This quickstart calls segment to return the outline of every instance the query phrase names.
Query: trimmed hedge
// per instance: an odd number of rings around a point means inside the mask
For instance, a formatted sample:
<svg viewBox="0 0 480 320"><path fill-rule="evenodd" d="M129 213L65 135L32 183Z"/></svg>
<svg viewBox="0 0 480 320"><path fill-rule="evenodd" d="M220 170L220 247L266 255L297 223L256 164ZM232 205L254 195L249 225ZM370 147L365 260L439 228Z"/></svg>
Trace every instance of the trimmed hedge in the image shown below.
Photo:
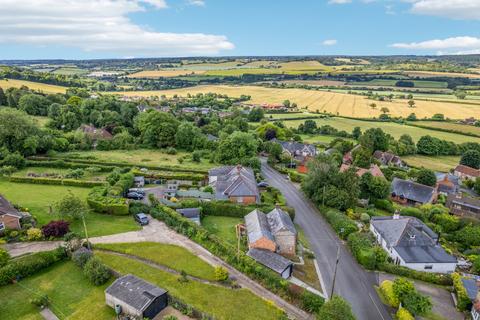
<svg viewBox="0 0 480 320"><path fill-rule="evenodd" d="M129 215L129 207L128 202L126 199L118 197L108 197L106 188L97 187L92 189L87 198L87 202L90 207L95 211L99 213L104 213L114 215Z"/></svg>
<svg viewBox="0 0 480 320"><path fill-rule="evenodd" d="M48 185L60 185L80 187L85 187L89 188L93 187L105 185L105 182L99 181L85 181L70 179L57 179L45 178L23 177L11 176L9 179L10 182L21 183L39 184Z"/></svg>
<svg viewBox="0 0 480 320"><path fill-rule="evenodd" d="M347 239L350 234L358 231L358 228L354 221L349 218L344 214L336 210L330 209L323 214L336 233L343 239Z"/></svg>
<svg viewBox="0 0 480 320"><path fill-rule="evenodd" d="M109 187L107 192L109 196L119 197L124 195L124 193L128 191L129 188L131 188L134 182L134 174L129 172L129 173L122 174L118 180L113 186Z"/></svg>
<svg viewBox="0 0 480 320"><path fill-rule="evenodd" d="M463 284L461 277L458 273L452 273L451 277L453 281L454 290L457 296L457 307L460 311L464 311L469 310L472 304L470 299L468 296L466 289Z"/></svg>
<svg viewBox="0 0 480 320"><path fill-rule="evenodd" d="M243 252L237 252L237 248L221 239L208 231L204 228L185 218L180 215L174 210L165 206L158 206L149 210L152 216L164 222L168 226L177 232L186 236L199 244L216 256L220 258L240 271L261 284L266 288L292 302L302 307L301 299L295 294L289 290L289 282L283 279L271 270L257 263Z"/></svg>
<svg viewBox="0 0 480 320"><path fill-rule="evenodd" d="M57 249L50 251L36 253L10 261L6 266L0 268L0 286L6 285L12 282L12 280L24 278L34 274L58 262L67 258L66 251L62 248L57 248Z"/></svg>
<svg viewBox="0 0 480 320"><path fill-rule="evenodd" d="M351 250L354 257L356 258L357 262L363 266L367 269L372 270L376 269L379 265L386 262L387 257L387 253L383 251L383 249L377 246L372 238L371 234L356 232L348 235L348 244Z"/></svg>
<svg viewBox="0 0 480 320"><path fill-rule="evenodd" d="M452 277L448 274L443 274L426 272L414 270L401 266L390 263L385 263L378 266L378 270L393 274L404 277L420 280L422 281L440 285L446 285L448 286L452 285Z"/></svg>
<svg viewBox="0 0 480 320"><path fill-rule="evenodd" d="M62 160L30 160L30 157L26 162L26 167L42 167L55 168L78 169L83 169L87 168L92 167L92 165L83 163L78 163L66 162ZM95 164L94 166L99 168L101 172L108 172L112 171L114 167L110 166L107 166L99 164Z"/></svg>
<svg viewBox="0 0 480 320"><path fill-rule="evenodd" d="M391 307L398 308L400 302L398 298L395 294L393 290L393 282L389 280L384 280L381 284L379 288L382 294L386 301Z"/></svg>
<svg viewBox="0 0 480 320"><path fill-rule="evenodd" d="M135 176L143 176L147 178L156 179L178 180L195 181L201 181L205 180L206 176L204 174L179 172L165 171L150 171L144 172L137 169L131 169Z"/></svg>

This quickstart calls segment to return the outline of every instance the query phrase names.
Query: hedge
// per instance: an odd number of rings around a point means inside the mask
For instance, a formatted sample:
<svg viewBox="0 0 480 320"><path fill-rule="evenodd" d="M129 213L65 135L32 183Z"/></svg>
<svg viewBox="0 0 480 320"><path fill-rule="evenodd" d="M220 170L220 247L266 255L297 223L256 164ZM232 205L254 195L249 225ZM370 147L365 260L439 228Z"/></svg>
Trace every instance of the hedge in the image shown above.
<svg viewBox="0 0 480 320"><path fill-rule="evenodd" d="M76 159L60 158L62 159L48 157L36 156L28 157L28 160L47 161L62 161L75 164L86 164L89 166L96 165L94 166L115 167L126 167L130 168L136 166L128 163L116 162L111 162L94 160ZM197 173L206 175L208 172L207 170L191 169L186 169L185 167L177 166L159 166L147 165L143 165L140 167L155 170L160 170L193 173Z"/></svg>
<svg viewBox="0 0 480 320"><path fill-rule="evenodd" d="M107 166L99 164L91 165L92 164L78 163L66 162L62 160L30 160L30 157L26 162L26 167L41 167L58 168L75 169L79 169L79 168L83 169L88 168L94 166L99 168L101 172L110 172L115 168L111 166Z"/></svg>
<svg viewBox="0 0 480 320"><path fill-rule="evenodd" d="M457 296L457 308L461 311L465 311L470 309L472 303L463 284L461 276L457 273L454 273L450 276L452 277L454 289Z"/></svg>
<svg viewBox="0 0 480 320"><path fill-rule="evenodd" d="M271 270L257 263L243 252L238 252L236 247L224 241L220 238L211 233L204 228L185 218L180 215L174 210L165 206L158 206L149 210L152 216L164 222L168 226L177 232L186 236L202 246L214 255L220 258L241 272L245 274L276 294L283 297L289 301L302 307L301 296L289 290L289 282L283 279Z"/></svg>
<svg viewBox="0 0 480 320"><path fill-rule="evenodd" d="M65 250L59 247L57 249L50 251L36 253L12 260L4 267L0 268L0 286L6 285L12 282L12 280L24 278L34 274L50 266L59 261L66 259L67 257Z"/></svg>
<svg viewBox="0 0 480 320"><path fill-rule="evenodd" d="M359 230L355 222L349 218L344 214L336 210L330 209L323 214L329 223L335 231L342 239L346 239L352 233L353 233Z"/></svg>
<svg viewBox="0 0 480 320"><path fill-rule="evenodd" d="M414 316L406 309L405 308L401 308L397 311L396 315L396 319L399 320L415 320Z"/></svg>
<svg viewBox="0 0 480 320"><path fill-rule="evenodd" d="M109 196L119 197L124 195L124 193L128 191L129 188L131 188L134 182L134 174L129 172L128 173L122 174L116 183L112 186L108 188L108 192L107 192Z"/></svg>
<svg viewBox="0 0 480 320"><path fill-rule="evenodd" d="M386 263L378 265L378 270L393 274L404 277L420 280L422 281L440 285L444 285L448 286L452 285L452 278L449 274L445 274L426 272L414 270L409 268L397 265L390 263Z"/></svg>
<svg viewBox="0 0 480 320"><path fill-rule="evenodd" d="M359 263L367 269L372 270L376 269L379 264L385 262L387 255L382 249L375 245L374 241L371 235L364 233L356 232L348 235L348 244L351 250L353 255Z"/></svg>
<svg viewBox="0 0 480 320"><path fill-rule="evenodd" d="M129 215L129 207L128 202L126 199L118 197L111 197L107 196L107 188L97 187L92 189L87 198L87 202L90 207L96 212L100 213L104 213L114 215Z"/></svg>
<svg viewBox="0 0 480 320"><path fill-rule="evenodd" d="M384 280L381 284L379 289L386 301L391 307L398 308L400 302L398 298L395 294L393 290L393 282L389 280Z"/></svg>
<svg viewBox="0 0 480 320"><path fill-rule="evenodd" d="M241 205L227 201L205 201L189 200L185 200L180 202L183 208L200 207L203 215L220 216L224 216L242 218L254 210L257 209L265 213L267 213L274 209L276 205L270 204L263 204ZM281 209L288 213L292 220L293 221L295 217L295 210L291 207L284 206L280 206Z"/></svg>
<svg viewBox="0 0 480 320"><path fill-rule="evenodd" d="M158 179L176 180L197 181L202 181L207 177L203 174L194 173L190 173L166 171L150 171L144 172L137 169L131 169L135 176L143 176L147 178Z"/></svg>
<svg viewBox="0 0 480 320"><path fill-rule="evenodd" d="M86 187L88 188L105 185L105 182L99 181L86 181L71 179L61 179L43 178L25 177L11 176L9 179L10 182L23 183L37 184L50 185L60 185L80 187Z"/></svg>

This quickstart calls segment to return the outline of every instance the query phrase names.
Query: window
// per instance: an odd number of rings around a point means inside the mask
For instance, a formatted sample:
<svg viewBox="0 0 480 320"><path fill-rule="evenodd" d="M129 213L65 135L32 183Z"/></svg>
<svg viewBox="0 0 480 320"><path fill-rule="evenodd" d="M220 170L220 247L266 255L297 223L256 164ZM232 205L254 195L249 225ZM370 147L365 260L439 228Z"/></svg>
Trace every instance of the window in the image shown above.
<svg viewBox="0 0 480 320"><path fill-rule="evenodd" d="M425 270L429 270L433 269L433 265L425 265L424 268Z"/></svg>
<svg viewBox="0 0 480 320"><path fill-rule="evenodd" d="M0 230L4 230L5 228L5 226L3 222L0 222Z"/></svg>

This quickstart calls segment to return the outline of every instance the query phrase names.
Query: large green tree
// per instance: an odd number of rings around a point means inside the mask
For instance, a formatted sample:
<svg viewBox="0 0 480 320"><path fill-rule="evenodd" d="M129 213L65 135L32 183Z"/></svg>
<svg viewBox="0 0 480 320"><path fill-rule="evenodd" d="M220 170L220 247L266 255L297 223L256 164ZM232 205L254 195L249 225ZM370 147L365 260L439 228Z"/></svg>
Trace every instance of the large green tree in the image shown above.
<svg viewBox="0 0 480 320"><path fill-rule="evenodd" d="M431 186L435 186L437 181L436 178L435 173L431 170L425 168L421 168L418 173L417 176L417 182L424 185Z"/></svg>
<svg viewBox="0 0 480 320"><path fill-rule="evenodd" d="M480 151L476 150L467 150L467 151L463 153L460 162L460 164L468 166L473 168L478 169L480 168Z"/></svg>
<svg viewBox="0 0 480 320"><path fill-rule="evenodd" d="M355 316L354 316L350 306L347 301L346 301L340 297L335 295L328 301L322 306L317 314L317 320L355 320Z"/></svg>
<svg viewBox="0 0 480 320"><path fill-rule="evenodd" d="M256 157L257 151L259 146L258 142L252 134L236 131L230 135L226 136L221 139L217 149L216 156L217 161L221 163L228 164L246 164Z"/></svg>
<svg viewBox="0 0 480 320"><path fill-rule="evenodd" d="M176 145L175 144L175 136L179 123L172 114L150 110L140 114L134 119L134 127L140 134L140 140L145 145L152 148L162 148Z"/></svg>
<svg viewBox="0 0 480 320"><path fill-rule="evenodd" d="M38 134L39 131L32 119L30 118L23 112L9 108L2 108L0 111L0 147L6 147L11 152L19 151L23 154L25 150L25 143L27 139L34 137ZM31 145L27 145L28 149Z"/></svg>
<svg viewBox="0 0 480 320"><path fill-rule="evenodd" d="M360 144L364 147L370 149L372 152L378 150L384 151L388 150L389 146L390 136L384 132L381 128L370 128L363 133L359 139Z"/></svg>
<svg viewBox="0 0 480 320"><path fill-rule="evenodd" d="M181 149L189 151L193 151L197 146L195 145L198 140L203 136L200 129L195 126L189 122L184 122L179 125L175 137L176 146Z"/></svg>
<svg viewBox="0 0 480 320"><path fill-rule="evenodd" d="M26 94L21 97L18 103L18 107L22 110L31 115L35 115L46 116L48 112L48 108L51 103L47 98L41 95L35 94Z"/></svg>
<svg viewBox="0 0 480 320"><path fill-rule="evenodd" d="M390 184L385 178L379 177L374 177L371 173L367 172L360 179L361 198L366 199L374 200L379 199L384 199L388 197L390 190Z"/></svg>

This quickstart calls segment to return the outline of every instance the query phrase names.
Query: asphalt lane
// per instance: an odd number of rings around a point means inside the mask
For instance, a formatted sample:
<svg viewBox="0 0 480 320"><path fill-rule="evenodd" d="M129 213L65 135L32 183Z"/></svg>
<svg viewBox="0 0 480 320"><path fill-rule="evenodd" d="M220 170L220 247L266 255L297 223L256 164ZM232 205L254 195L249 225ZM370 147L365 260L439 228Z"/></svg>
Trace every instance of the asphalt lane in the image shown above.
<svg viewBox="0 0 480 320"><path fill-rule="evenodd" d="M296 212L295 221L304 231L316 256L328 296L330 296L332 287L334 271L338 249L340 258L337 270L334 293L343 297L349 302L358 320L390 320L391 318L386 308L381 302L374 288L376 275L366 271L356 262L341 240L337 236L311 201L307 199L301 191L296 188L294 184L267 164L262 159L262 174L270 185L280 190L285 197L288 205L294 208Z"/></svg>

